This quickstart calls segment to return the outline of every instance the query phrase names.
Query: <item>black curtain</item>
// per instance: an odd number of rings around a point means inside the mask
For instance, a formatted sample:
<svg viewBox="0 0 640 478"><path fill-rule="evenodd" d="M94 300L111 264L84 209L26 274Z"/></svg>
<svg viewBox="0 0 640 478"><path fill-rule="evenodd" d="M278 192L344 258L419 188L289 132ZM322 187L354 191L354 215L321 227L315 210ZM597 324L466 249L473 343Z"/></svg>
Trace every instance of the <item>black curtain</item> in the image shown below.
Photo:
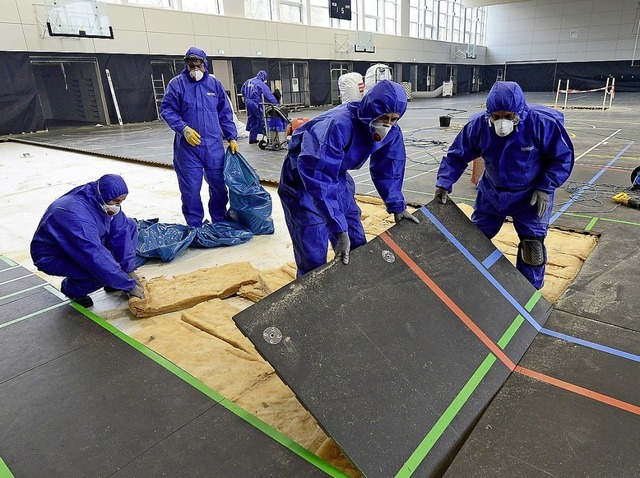
<svg viewBox="0 0 640 478"><path fill-rule="evenodd" d="M582 90L600 88L604 87L608 76L615 78L615 92L636 92L640 91L640 63L636 66L631 66L631 60L625 61L586 62L582 63L559 63L557 66L557 79L562 80L562 88L566 88L566 81L568 78L570 88Z"/></svg>
<svg viewBox="0 0 640 478"><path fill-rule="evenodd" d="M5 52L0 52L0 134L17 134L25 132L32 132L46 129L44 116L39 98L33 70L27 53Z"/></svg>
<svg viewBox="0 0 640 478"><path fill-rule="evenodd" d="M523 91L536 92L544 92L555 91L556 87L556 63L537 63L519 64L508 64L506 67L505 81L513 81L519 84Z"/></svg>
<svg viewBox="0 0 640 478"><path fill-rule="evenodd" d="M310 105L313 106L326 105L331 104L331 83L330 62L326 60L308 60L309 77Z"/></svg>
<svg viewBox="0 0 640 478"><path fill-rule="evenodd" d="M473 67L466 65L461 65L457 67L457 94L468 94L471 90L472 71Z"/></svg>
<svg viewBox="0 0 640 478"><path fill-rule="evenodd" d="M150 57L142 55L116 55L104 54L97 55L99 67L101 72L109 116L112 124L117 124L117 116L113 99L106 75L105 70L109 69L118 105L123 123L135 123L151 121L157 118L155 108L153 87L151 79L152 71Z"/></svg>

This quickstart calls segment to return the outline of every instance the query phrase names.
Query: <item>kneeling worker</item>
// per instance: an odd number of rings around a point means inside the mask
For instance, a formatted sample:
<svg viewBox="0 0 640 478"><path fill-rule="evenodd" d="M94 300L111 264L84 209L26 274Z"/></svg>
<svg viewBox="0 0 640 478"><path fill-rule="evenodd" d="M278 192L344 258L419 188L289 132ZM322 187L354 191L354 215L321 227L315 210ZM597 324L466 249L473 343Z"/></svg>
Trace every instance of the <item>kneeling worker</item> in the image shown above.
<svg viewBox="0 0 640 478"><path fill-rule="evenodd" d="M121 204L126 198L128 190L124 179L118 175L108 174L95 181L75 188L53 202L47 209L38 226L30 246L31 256L36 267L46 274L65 277L61 286L62 292L82 306L89 307L94 304L88 294L102 287L107 291L121 290L135 297L144 298L144 293L138 277L135 273L135 258L138 232L136 223L121 211Z"/></svg>

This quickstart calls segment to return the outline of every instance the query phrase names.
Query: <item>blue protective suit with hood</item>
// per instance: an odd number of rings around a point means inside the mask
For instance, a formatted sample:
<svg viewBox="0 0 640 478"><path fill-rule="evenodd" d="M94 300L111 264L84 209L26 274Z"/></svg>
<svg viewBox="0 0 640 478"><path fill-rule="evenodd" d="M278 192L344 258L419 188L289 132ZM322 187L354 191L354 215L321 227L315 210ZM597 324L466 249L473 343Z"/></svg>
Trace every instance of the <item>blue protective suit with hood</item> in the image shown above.
<svg viewBox="0 0 640 478"><path fill-rule="evenodd" d="M203 173L209 187L209 199L208 208L212 222L225 221L228 195L223 176L224 160L223 138L228 141L237 139L237 132L233 117L233 113L222 84L208 72L208 64L205 51L191 46L184 57L193 55L203 58L205 67L204 76L199 82L190 77L188 67L170 81L161 104L161 116L175 133L173 165L177 175L182 202L182 211L188 225L194 227L200 227L204 221L204 212L201 196ZM183 131L187 125L192 128L201 135L201 143L197 146L190 145L184 137Z"/></svg>
<svg viewBox="0 0 640 478"><path fill-rule="evenodd" d="M50 275L66 277L62 282L62 292L72 298L78 298L106 286L125 291L131 291L137 283L126 274L135 270L135 260L137 240L137 226L134 220L127 217L122 211L111 217L100 206L129 192L124 179L117 175L110 174L101 177L98 181L91 182L73 189L53 202L47 209L38 226L30 246L32 260L38 269Z"/></svg>
<svg viewBox="0 0 640 478"><path fill-rule="evenodd" d="M546 237L553 206L554 191L569 178L574 164L574 148L564 125L564 117L561 112L537 105L527 105L524 94L518 84L513 82L498 82L491 88L486 101L486 112L474 114L455 139L442 161L437 176L436 187L442 187L451 192L452 186L460 177L469 163L480 156L484 159L485 170L477 185L477 193L472 220L487 237L492 238L497 234L507 216L512 216L516 230L521 240L535 238L542 240ZM498 136L489 120L491 113L505 111L517 113L520 120L512 132L505 137ZM526 264L518 253L517 267L537 289L543 287L545 265L533 266ZM537 207L529 204L535 190L543 191L549 194L549 207L547 213L541 217L537 217Z"/></svg>
<svg viewBox="0 0 640 478"><path fill-rule="evenodd" d="M247 129L250 133L250 142L257 141L257 134L265 134L264 127L264 113L261 105L263 95L265 103L278 104L277 100L265 82L267 78L267 74L265 70L260 70L255 77L248 80L242 86L241 90L247 110Z"/></svg>
<svg viewBox="0 0 640 478"><path fill-rule="evenodd" d="M403 87L391 81L385 80L376 84L361 101L351 102L335 107L297 128L289 142L288 153L283 164L278 191L284 210L286 222L293 242L294 252L299 277L319 266L326 263L329 240L335 246L338 234L348 231L352 249L365 243L366 239L360 216L361 212L355 201L355 183L347 171L360 169L370 157L369 167L372 180L389 213L401 212L407 208L402 191L406 159L402 132L398 124L394 125L384 139L379 142L374 141L371 122L382 115L395 112L402 116L407 109L407 97Z"/></svg>

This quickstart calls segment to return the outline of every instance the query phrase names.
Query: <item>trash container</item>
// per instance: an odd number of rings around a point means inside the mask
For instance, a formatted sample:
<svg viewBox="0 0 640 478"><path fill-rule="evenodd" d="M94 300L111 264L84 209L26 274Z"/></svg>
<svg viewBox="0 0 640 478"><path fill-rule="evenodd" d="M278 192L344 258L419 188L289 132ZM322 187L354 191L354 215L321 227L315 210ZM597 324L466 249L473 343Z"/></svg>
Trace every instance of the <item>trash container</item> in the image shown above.
<svg viewBox="0 0 640 478"><path fill-rule="evenodd" d="M440 127L449 127L450 125L451 120L451 116L447 116L441 116L439 117L439 121Z"/></svg>

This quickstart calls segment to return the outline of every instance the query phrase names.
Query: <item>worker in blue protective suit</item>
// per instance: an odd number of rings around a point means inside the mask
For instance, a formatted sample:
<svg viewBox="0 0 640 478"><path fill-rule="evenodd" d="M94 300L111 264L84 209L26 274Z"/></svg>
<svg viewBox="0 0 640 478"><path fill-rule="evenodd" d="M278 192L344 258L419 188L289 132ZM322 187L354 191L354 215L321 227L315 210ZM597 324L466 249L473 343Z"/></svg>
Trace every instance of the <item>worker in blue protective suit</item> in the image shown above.
<svg viewBox="0 0 640 478"><path fill-rule="evenodd" d="M474 114L457 136L442 161L437 176L435 196L441 203L445 203L454 183L458 180L469 163L480 156L484 159L485 170L478 183L472 221L489 238L493 238L499 231L507 216L511 216L520 240L516 268L538 289L543 288L545 267L547 256L544 241L548 229L554 201L554 191L569 178L574 164L574 148L564 125L564 117L560 112L538 105L527 105L524 94L518 84L513 82L498 82L491 88L486 101L486 112Z"/></svg>
<svg viewBox="0 0 640 478"><path fill-rule="evenodd" d="M85 307L93 306L93 300L87 295L103 287L108 292L119 290L144 299L143 289L135 270L135 261L138 232L136 223L121 211L121 205L129 192L122 176L108 174L95 181L75 188L56 200L48 207L37 228L30 246L31 256L35 266L41 271L54 276L64 276L61 287L63 293Z"/></svg>
<svg viewBox="0 0 640 478"><path fill-rule="evenodd" d="M205 220L201 194L203 175L209 187L208 210L213 223L226 220L227 212L228 194L224 180L224 154L223 137L228 141L231 152L235 154L238 150L236 127L233 118L233 112L222 84L208 72L208 64L205 51L191 46L184 56L185 66L183 71L169 82L160 107L161 116L175 133L173 165L177 175L182 202L182 211L188 225L194 227L201 227Z"/></svg>
<svg viewBox="0 0 640 478"><path fill-rule="evenodd" d="M245 103L247 111L247 128L250 132L249 143L253 144L258 142L257 138L258 134L265 134L264 123L264 113L262 103L278 104L278 101L266 84L267 74L265 70L260 70L255 77L247 80L243 85L241 90Z"/></svg>
<svg viewBox="0 0 640 478"><path fill-rule="evenodd" d="M278 190L293 245L298 277L327 262L328 243L333 245L336 261L349 264L349 251L367 242L360 216L361 212L355 201L355 183L347 171L360 169L370 156L369 168L372 180L389 213L393 213L396 222L404 219L419 222L407 209L402 190L406 159L402 131L396 123L407 109L407 97L403 88L397 83L385 79L375 85L361 101L354 101L335 107L297 128L292 136L282 170Z"/></svg>

